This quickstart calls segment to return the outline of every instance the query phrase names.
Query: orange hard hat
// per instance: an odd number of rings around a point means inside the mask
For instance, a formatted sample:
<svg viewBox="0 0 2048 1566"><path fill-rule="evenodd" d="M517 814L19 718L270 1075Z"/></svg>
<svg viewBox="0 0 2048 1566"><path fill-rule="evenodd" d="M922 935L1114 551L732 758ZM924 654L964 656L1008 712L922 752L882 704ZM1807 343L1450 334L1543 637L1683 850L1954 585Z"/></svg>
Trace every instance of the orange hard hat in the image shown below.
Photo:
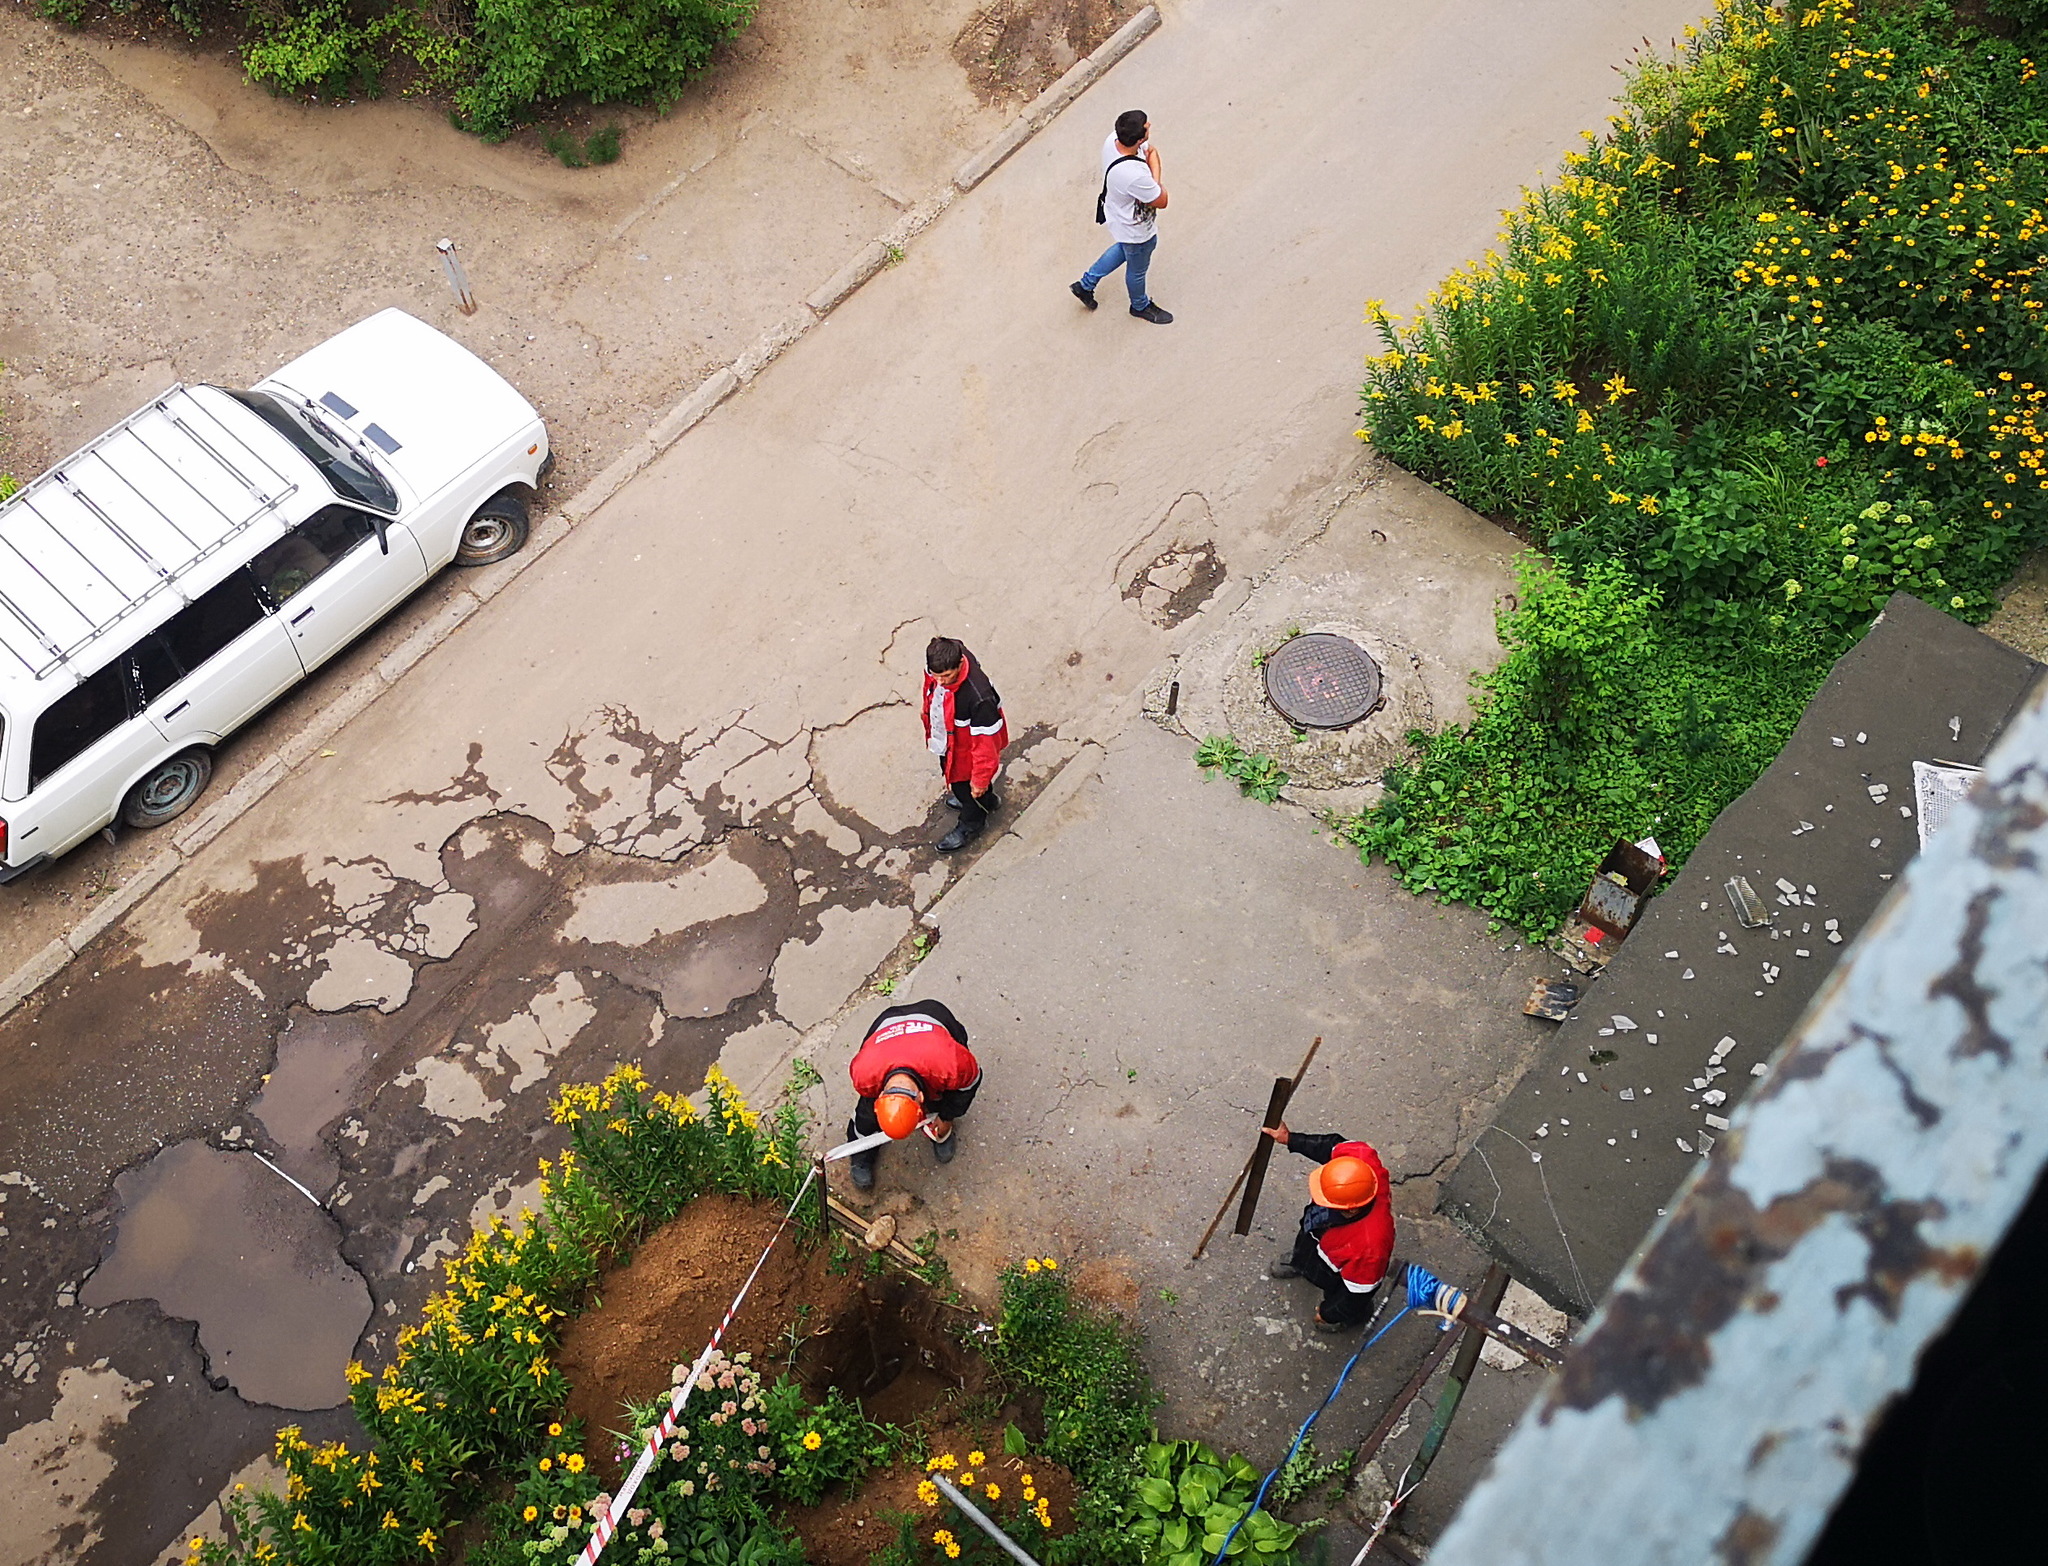
<svg viewBox="0 0 2048 1566"><path fill-rule="evenodd" d="M1312 1170L1309 1177L1310 1196L1317 1204L1334 1209L1345 1210L1366 1207L1378 1195L1378 1179L1371 1166L1364 1159L1340 1155Z"/></svg>
<svg viewBox="0 0 2048 1566"><path fill-rule="evenodd" d="M910 1092L900 1089L888 1089L878 1099L874 1108L879 1127L893 1139L901 1140L912 1134L923 1120L924 1114L921 1100Z"/></svg>

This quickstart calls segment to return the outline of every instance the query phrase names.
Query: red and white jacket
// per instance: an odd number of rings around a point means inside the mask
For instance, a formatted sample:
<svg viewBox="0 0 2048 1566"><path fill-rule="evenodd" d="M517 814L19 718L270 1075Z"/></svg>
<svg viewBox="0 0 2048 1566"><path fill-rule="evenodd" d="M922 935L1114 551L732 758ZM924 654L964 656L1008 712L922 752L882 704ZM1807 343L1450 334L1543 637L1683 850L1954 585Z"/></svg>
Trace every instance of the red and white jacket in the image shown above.
<svg viewBox="0 0 2048 1566"><path fill-rule="evenodd" d="M1289 1149L1322 1164L1340 1156L1364 1159L1378 1179L1378 1193L1373 1203L1354 1218L1333 1222L1334 1211L1311 1204L1303 1221L1313 1236L1317 1253L1341 1278L1346 1290L1357 1295L1371 1291L1385 1278L1392 1255L1395 1235L1390 1176L1375 1149L1366 1142L1295 1132L1290 1138Z"/></svg>
<svg viewBox="0 0 2048 1566"><path fill-rule="evenodd" d="M928 672L925 677L920 706L928 748L943 758L944 779L950 784L967 780L977 796L989 792L1009 738L999 695L971 653L965 654L966 672L961 680L949 688Z"/></svg>
<svg viewBox="0 0 2048 1566"><path fill-rule="evenodd" d="M877 1019L849 1067L853 1088L863 1099L877 1098L891 1073L903 1070L914 1074L929 1098L969 1087L981 1076L978 1061L954 1031L959 1026L949 1010L939 1003L919 1003L886 1009Z"/></svg>

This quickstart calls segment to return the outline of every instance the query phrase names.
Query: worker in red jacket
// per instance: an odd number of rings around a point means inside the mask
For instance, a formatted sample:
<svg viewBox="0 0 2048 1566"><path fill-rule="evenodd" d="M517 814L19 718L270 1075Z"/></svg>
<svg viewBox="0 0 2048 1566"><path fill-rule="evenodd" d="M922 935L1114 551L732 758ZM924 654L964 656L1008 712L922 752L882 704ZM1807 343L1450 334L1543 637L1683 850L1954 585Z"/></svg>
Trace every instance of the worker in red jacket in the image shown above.
<svg viewBox="0 0 2048 1566"><path fill-rule="evenodd" d="M926 653L927 668L920 705L928 749L939 758L950 795L946 803L960 813L958 823L936 845L940 852L955 852L975 840L985 829L990 815L1001 806L992 786L1009 736L999 694L973 657L958 639L943 636L930 639Z"/></svg>
<svg viewBox="0 0 2048 1566"><path fill-rule="evenodd" d="M876 1018L848 1069L859 1100L847 1130L850 1138L886 1131L893 1140L903 1140L921 1128L930 1140L937 1163L950 1163L957 1152L958 1136L954 1123L970 1109L980 1085L982 1071L967 1046L968 1033L944 1003L920 1001L886 1008ZM879 1147L848 1159L855 1188L866 1192L874 1187Z"/></svg>
<svg viewBox="0 0 2048 1566"><path fill-rule="evenodd" d="M1319 1164L1309 1177L1310 1204L1304 1209L1292 1250L1269 1265L1271 1278L1306 1278L1324 1291L1313 1322L1318 1331L1335 1333L1370 1321L1391 1262L1395 1230L1387 1171L1374 1147L1334 1134L1292 1133L1284 1123L1265 1130L1277 1143Z"/></svg>

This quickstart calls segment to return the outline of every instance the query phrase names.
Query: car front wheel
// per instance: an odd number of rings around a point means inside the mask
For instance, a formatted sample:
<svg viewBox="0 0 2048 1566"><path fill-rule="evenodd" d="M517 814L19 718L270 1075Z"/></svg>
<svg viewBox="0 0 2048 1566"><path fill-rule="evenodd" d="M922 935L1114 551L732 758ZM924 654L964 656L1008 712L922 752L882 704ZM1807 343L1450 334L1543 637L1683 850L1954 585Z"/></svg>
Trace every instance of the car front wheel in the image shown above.
<svg viewBox="0 0 2048 1566"><path fill-rule="evenodd" d="M122 803L121 818L129 827L145 829L161 826L184 814L196 802L210 779L213 764L209 751L193 748L163 762L131 788Z"/></svg>
<svg viewBox="0 0 2048 1566"><path fill-rule="evenodd" d="M465 567L488 565L509 557L523 546L529 534L528 508L522 497L511 491L504 491L485 502L465 525L454 562Z"/></svg>

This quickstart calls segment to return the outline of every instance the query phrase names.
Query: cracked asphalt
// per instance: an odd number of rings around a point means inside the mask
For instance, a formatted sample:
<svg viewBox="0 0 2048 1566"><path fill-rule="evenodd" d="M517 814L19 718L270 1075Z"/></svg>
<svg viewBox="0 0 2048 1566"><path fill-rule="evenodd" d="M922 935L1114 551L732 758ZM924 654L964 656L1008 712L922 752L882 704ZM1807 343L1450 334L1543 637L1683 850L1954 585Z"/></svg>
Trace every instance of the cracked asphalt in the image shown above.
<svg viewBox="0 0 2048 1566"><path fill-rule="evenodd" d="M633 1058L663 1085L693 1087L715 1059L748 1087L775 1081L799 1050L832 1064L846 1010L935 902L949 948L952 865L927 848L945 824L913 707L922 641L936 630L964 637L1001 687L1014 734L1004 828L1072 761L1126 732L1153 671L1313 536L1339 526L1368 462L1351 434L1366 296L1408 300L1483 245L1518 188L1605 111L1614 65L1639 36L1674 33L1693 8L1660 0L1367 13L1349 0L1181 0L1160 33L920 238L913 249L524 573L30 1002L0 1024L0 1183L9 1242L0 1276L0 1466L52 1500L3 1529L13 1560L148 1561L292 1418L316 1436L345 1429L314 1374L350 1332L373 1359L476 1218L516 1207L551 1139L549 1089ZM1106 1046L1076 1012L1062 1045L1012 1032L992 1079L1066 1105L1088 1128L1019 1124L1016 1141L1050 1183L1017 1182L1017 1202L1064 1198L1088 1210L1099 1260L1151 1301L1188 1206L1212 1201L1181 1136L1216 1105L1237 1120L1269 1064L1242 1045L1244 951L1217 946L1173 1033ZM1378 946L1303 925L1299 940L1426 997L1458 1030L1381 1049L1372 1083L1429 1131L1389 1159L1403 1178L1425 1181L1520 1047L1493 1023L1519 976L1468 930L1440 952L1433 911L1413 904L1404 942ZM1087 214L1103 126L1131 100L1147 104L1175 173L1153 285L1180 318L1166 331L1075 307L1064 286L1100 245ZM996 1025L1028 966L1136 1005L1179 980L1051 902L987 930L950 1000L977 1031ZM1141 787L1124 797L1143 829L1108 836L1082 869L1172 928L1181 899L1243 884L1247 906L1285 896L1266 851L1226 859L1175 838ZM1177 1407L1220 1426L1274 1388L1196 1317L1156 1325ZM1429 603L1486 622L1499 564L1433 565ZM962 1273L985 1276L1020 1213L990 1208L960 1214ZM1417 630L1456 677L1486 660L1439 611ZM295 1313L235 1310L269 1276L304 1289ZM1015 874L1025 836L992 841L975 882ZM1117 1078L1183 1056L1124 1113ZM131 1227L145 1209L184 1215L181 1233ZM1428 555L1439 523L1423 516L1401 546ZM1072 790L1048 802L1049 821L1090 807Z"/></svg>

